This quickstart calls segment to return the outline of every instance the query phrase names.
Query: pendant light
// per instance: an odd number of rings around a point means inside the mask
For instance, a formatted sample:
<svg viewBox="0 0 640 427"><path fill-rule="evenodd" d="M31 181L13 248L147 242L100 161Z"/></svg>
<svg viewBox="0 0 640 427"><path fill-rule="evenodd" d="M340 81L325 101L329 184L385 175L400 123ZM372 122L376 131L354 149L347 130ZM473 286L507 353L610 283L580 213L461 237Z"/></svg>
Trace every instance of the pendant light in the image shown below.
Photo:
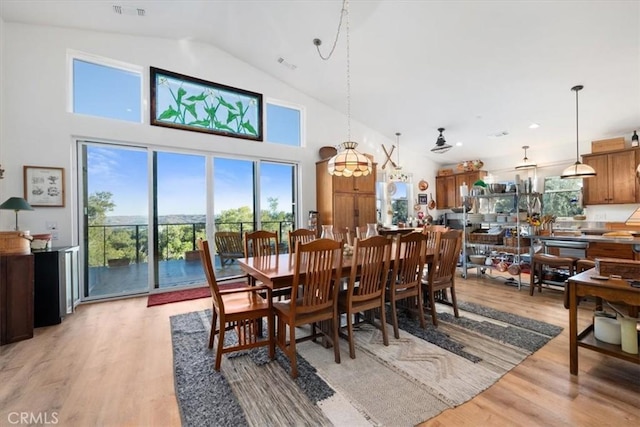
<svg viewBox="0 0 640 427"><path fill-rule="evenodd" d="M530 162L527 156L527 151L530 147L526 145L522 147L525 151L523 162L519 165L514 168L517 170L524 170L533 169L537 167L536 163Z"/></svg>
<svg viewBox="0 0 640 427"><path fill-rule="evenodd" d="M436 146L431 149L431 152L439 154L442 154L450 150L452 146L448 144L447 145L442 133L446 129L441 127L442 128L437 128L440 133L436 142Z"/></svg>
<svg viewBox="0 0 640 427"><path fill-rule="evenodd" d="M315 45L319 55L324 60L328 60L331 56L337 43L342 25L343 16L346 22L346 55L347 109L347 124L348 126L347 141L341 144L342 150L330 159L328 163L328 173L335 176L354 177L366 176L370 174L372 170L372 161L365 155L356 150L358 144L351 140L351 96L350 73L350 48L349 25L349 4L348 0L344 0L337 33L333 46L327 57L323 56L319 48L322 43L321 39L314 39L313 44Z"/></svg>
<svg viewBox="0 0 640 427"><path fill-rule="evenodd" d="M571 88L576 94L576 162L572 165L566 168L560 177L564 179L566 178L577 179L595 177L597 172L589 165L581 163L579 157L578 116L578 92L583 89L583 85L578 85Z"/></svg>

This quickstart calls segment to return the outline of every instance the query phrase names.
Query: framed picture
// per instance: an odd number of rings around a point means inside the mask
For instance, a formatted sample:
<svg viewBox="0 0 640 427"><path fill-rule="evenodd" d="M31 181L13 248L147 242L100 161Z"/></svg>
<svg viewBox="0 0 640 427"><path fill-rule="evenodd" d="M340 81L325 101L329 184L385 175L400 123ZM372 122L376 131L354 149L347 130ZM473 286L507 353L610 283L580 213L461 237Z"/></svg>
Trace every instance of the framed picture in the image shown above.
<svg viewBox="0 0 640 427"><path fill-rule="evenodd" d="M152 67L150 71L150 117L151 125L216 134L259 141L263 141L262 95L260 94Z"/></svg>
<svg viewBox="0 0 640 427"><path fill-rule="evenodd" d="M64 168L33 166L23 166L24 180L24 197L31 206L36 207L65 207L64 186Z"/></svg>
<svg viewBox="0 0 640 427"><path fill-rule="evenodd" d="M427 194L418 194L418 204L421 205L427 205L428 203L428 198Z"/></svg>

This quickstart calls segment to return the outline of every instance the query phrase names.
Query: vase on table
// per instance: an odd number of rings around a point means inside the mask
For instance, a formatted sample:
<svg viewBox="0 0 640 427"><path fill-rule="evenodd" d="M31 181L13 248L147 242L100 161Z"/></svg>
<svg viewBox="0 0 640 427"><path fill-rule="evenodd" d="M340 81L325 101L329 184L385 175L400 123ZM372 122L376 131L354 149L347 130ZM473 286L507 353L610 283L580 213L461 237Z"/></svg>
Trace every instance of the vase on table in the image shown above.
<svg viewBox="0 0 640 427"><path fill-rule="evenodd" d="M334 225L322 225L322 227L321 238L334 239L333 226Z"/></svg>
<svg viewBox="0 0 640 427"><path fill-rule="evenodd" d="M365 238L373 237L378 235L377 226L377 224L375 223L369 223L371 224L367 224L367 230L365 236Z"/></svg>

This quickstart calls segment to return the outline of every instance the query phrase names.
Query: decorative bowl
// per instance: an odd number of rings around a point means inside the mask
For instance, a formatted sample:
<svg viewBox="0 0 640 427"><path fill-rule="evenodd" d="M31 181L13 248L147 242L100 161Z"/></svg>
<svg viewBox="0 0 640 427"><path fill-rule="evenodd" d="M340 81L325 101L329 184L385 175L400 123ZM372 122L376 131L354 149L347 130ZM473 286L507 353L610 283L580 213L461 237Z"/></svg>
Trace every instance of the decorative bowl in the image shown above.
<svg viewBox="0 0 640 427"><path fill-rule="evenodd" d="M469 259L472 264L484 265L486 258L486 256L482 255L469 255Z"/></svg>

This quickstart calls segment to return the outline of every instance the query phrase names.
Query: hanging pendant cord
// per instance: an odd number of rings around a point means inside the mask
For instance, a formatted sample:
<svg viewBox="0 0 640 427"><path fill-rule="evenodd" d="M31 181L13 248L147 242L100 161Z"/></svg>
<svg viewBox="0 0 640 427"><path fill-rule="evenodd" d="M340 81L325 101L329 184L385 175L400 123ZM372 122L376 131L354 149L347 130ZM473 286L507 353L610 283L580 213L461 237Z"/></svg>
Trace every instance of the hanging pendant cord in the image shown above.
<svg viewBox="0 0 640 427"><path fill-rule="evenodd" d="M579 115L578 108L578 94L579 90L576 90L576 141L576 162L580 161L579 160L579 134L578 119Z"/></svg>

